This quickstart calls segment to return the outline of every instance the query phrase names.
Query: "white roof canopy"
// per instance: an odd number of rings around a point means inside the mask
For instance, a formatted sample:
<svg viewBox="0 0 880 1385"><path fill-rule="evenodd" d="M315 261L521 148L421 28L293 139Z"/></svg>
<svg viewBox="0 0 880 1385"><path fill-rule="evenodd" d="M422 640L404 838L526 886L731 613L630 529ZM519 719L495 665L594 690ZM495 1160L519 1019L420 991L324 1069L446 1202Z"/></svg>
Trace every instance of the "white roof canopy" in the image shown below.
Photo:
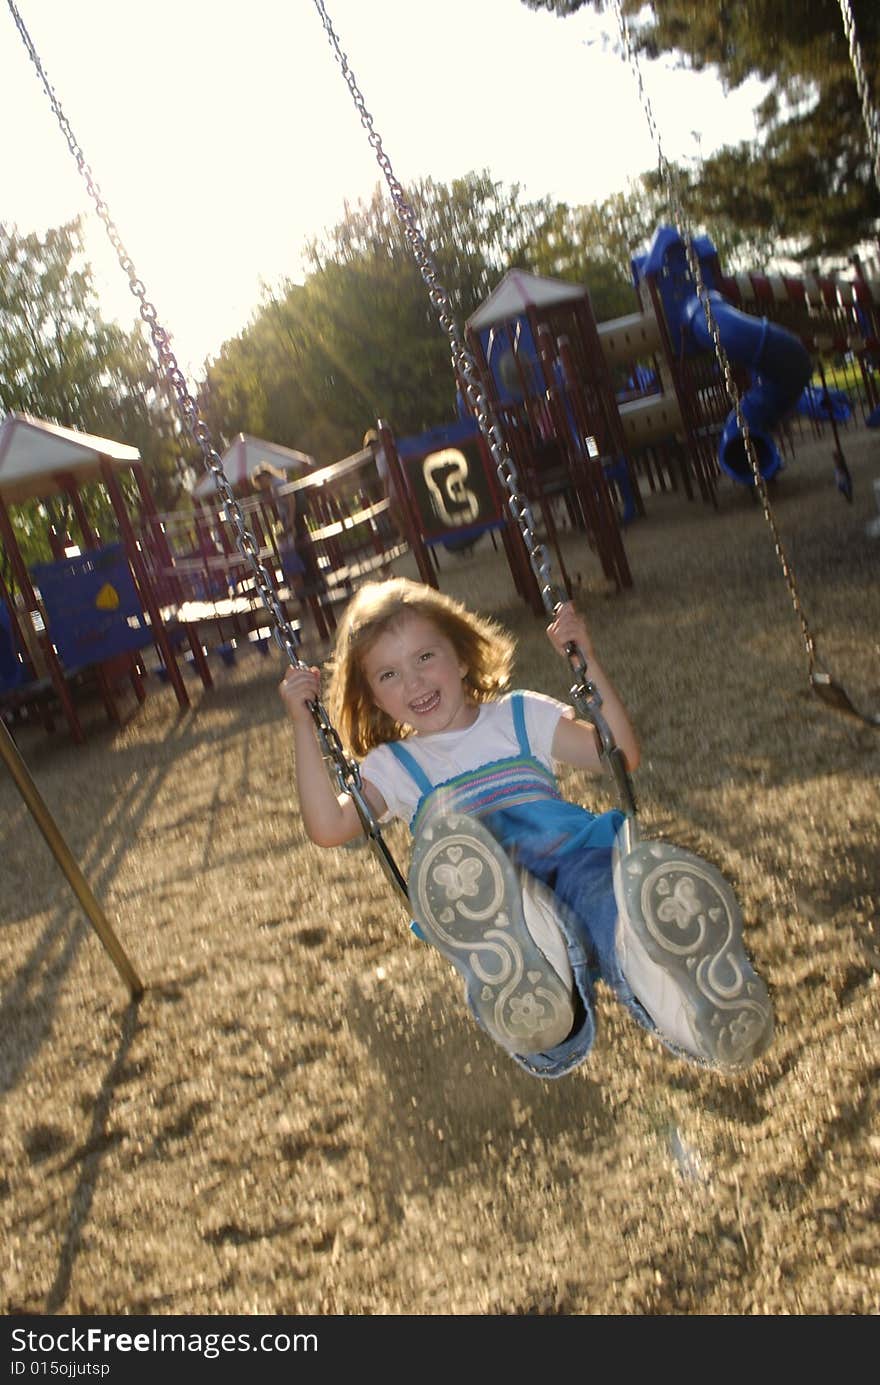
<svg viewBox="0 0 880 1385"><path fill-rule="evenodd" d="M307 454L240 433L226 450L221 459L224 474L234 489L249 482L254 470L262 463L266 463L286 472L300 473L316 466L315 459ZM192 494L195 498L205 499L217 494L214 475L206 470L193 487Z"/></svg>
<svg viewBox="0 0 880 1385"><path fill-rule="evenodd" d="M77 484L101 478L100 464L103 460L119 466L129 466L139 460L140 454L136 448L41 420L23 413L12 412L6 415L0 428L0 497L9 504L53 494L64 488L66 477L72 476Z"/></svg>
<svg viewBox="0 0 880 1385"><path fill-rule="evenodd" d="M514 269L507 272L496 287L467 321L467 327L477 332L502 324L518 317L529 307L540 308L578 300L586 296L586 289L578 285L543 277L518 269Z"/></svg>

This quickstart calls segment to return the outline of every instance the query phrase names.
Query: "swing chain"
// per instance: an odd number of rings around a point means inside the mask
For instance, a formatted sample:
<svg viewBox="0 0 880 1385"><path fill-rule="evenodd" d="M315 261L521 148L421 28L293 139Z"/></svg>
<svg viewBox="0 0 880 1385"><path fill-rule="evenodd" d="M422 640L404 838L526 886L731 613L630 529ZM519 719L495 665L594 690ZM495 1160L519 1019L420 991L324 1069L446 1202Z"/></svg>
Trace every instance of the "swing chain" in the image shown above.
<svg viewBox="0 0 880 1385"><path fill-rule="evenodd" d="M293 668L306 668L297 655L297 639L280 602L272 579L260 556L260 549L223 469L221 458L211 443L210 433L171 347L169 335L159 322L156 307L147 299L146 290L127 251L94 176L54 90L14 1L7 0L11 13L64 136L133 293L140 303L140 316L147 327L161 367L173 391L177 408L186 429L198 446L222 499L225 514L233 524L237 549L251 569L259 595L271 618L274 640ZM362 794L359 765L346 756L339 737L320 699L309 703L323 756L332 763L339 788L352 796L365 831L379 851L383 868L407 899L405 884L385 849L375 817Z"/></svg>
<svg viewBox="0 0 880 1385"><path fill-rule="evenodd" d="M413 209L394 171L345 52L335 31L323 0L313 1L390 192L391 198L441 326L449 341L453 366L491 454L498 476L507 494L509 511L520 530L547 615L552 616L562 597L552 581L548 552L536 537L536 522L527 497L523 494L512 458L481 382L474 358L461 339L448 294L440 281L439 269L429 250Z"/></svg>
<svg viewBox="0 0 880 1385"><path fill-rule="evenodd" d="M857 36L850 0L838 0L843 24L848 44L851 63L853 68L872 159L872 166L875 180L880 190L880 117L872 103L869 86L865 72L861 48Z"/></svg>
<svg viewBox="0 0 880 1385"><path fill-rule="evenodd" d="M688 266L712 339L716 357L722 371L726 391L734 412L764 516L770 530L792 604L799 621L808 662L811 682L829 677L819 669L815 638L811 631L800 599L794 572L785 550L770 502L766 481L762 474L748 423L743 412L740 393L734 380L729 357L721 341L720 334L693 241L693 235L685 215L678 171L671 166L664 152L651 101L645 88L641 69L620 0L611 0L626 57L634 75L645 115L658 157L658 167L665 186L672 215L684 245Z"/></svg>

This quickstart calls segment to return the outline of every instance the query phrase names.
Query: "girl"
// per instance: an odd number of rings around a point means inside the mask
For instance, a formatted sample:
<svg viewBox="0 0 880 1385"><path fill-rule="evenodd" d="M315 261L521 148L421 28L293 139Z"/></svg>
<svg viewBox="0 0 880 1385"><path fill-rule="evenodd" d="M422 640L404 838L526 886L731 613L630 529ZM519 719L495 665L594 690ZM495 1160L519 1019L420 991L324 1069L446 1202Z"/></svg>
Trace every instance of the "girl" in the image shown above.
<svg viewBox="0 0 880 1385"><path fill-rule="evenodd" d="M337 629L329 698L330 714L344 741L361 760L362 790L378 821L399 817L408 822L415 838L408 884L417 934L432 943L463 973L470 1010L485 1030L525 1068L538 1077L558 1077L586 1059L594 1040L593 985L602 978L637 1020L680 1056L722 1068L743 1068L767 1048L773 1024L766 989L744 956L739 911L732 893L716 894L693 929L691 915L681 918L682 941L659 939L618 914L613 883L616 838L624 817L616 810L597 815L561 799L553 769L560 763L599 773L603 767L596 730L564 704L540 693L508 691L515 642L498 626L430 587L397 578L359 588ZM363 831L351 796L337 794L326 771L308 703L320 697L318 669L288 668L279 690L294 729L297 789L306 832L317 845L337 847ZM573 641L583 653L602 702L603 714L630 772L639 764L639 744L628 713L597 659L583 618L569 602L561 606L546 633L559 654ZM681 905L696 914L686 890Z"/></svg>

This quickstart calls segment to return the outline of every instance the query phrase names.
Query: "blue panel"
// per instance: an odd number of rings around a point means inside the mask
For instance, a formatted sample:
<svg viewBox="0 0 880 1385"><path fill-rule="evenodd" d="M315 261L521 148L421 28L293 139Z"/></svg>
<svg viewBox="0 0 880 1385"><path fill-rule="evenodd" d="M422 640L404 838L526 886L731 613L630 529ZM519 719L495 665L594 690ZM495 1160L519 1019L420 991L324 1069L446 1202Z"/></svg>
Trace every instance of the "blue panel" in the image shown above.
<svg viewBox="0 0 880 1385"><path fill-rule="evenodd" d="M400 459L405 460L412 457L421 457L440 448L457 446L477 438L480 430L475 420L469 416L465 419L436 427L419 434L395 439L396 450Z"/></svg>
<svg viewBox="0 0 880 1385"><path fill-rule="evenodd" d="M29 681L28 669L20 658L13 632L12 622L5 603L0 600L0 693L14 690Z"/></svg>
<svg viewBox="0 0 880 1385"><path fill-rule="evenodd" d="M451 547L466 544L487 529L499 526L503 522L494 490L488 479L478 424L471 418L441 426L418 435L397 439L396 446L419 517L422 538L428 543L442 541Z"/></svg>
<svg viewBox="0 0 880 1385"><path fill-rule="evenodd" d="M101 662L122 653L139 649L150 643L152 639L130 571L123 544L114 544L74 557L32 567L32 580L39 591L46 609L49 634L63 664L69 668Z"/></svg>

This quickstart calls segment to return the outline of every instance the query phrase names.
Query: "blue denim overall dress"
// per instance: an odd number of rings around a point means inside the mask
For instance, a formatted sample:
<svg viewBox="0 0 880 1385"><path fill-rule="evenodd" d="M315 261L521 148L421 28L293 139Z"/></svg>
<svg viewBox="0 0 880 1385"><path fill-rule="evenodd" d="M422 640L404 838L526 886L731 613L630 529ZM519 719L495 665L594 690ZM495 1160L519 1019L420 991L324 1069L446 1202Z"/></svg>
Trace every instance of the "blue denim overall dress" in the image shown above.
<svg viewBox="0 0 880 1385"><path fill-rule="evenodd" d="M528 738L522 696L516 692L509 698L520 755L498 760L434 786L404 742L388 743L388 747L422 793L410 826L414 837L434 814L460 813L478 817L507 853L516 867L527 871L552 890L574 977L585 1014L570 1036L545 1053L511 1056L532 1075L547 1078L561 1077L586 1059L594 1043L593 982L600 977L643 1026L655 1033L654 1024L634 996L621 971L615 949L617 912L612 873L612 852L623 815L616 809L597 815L562 798L554 775L532 753Z"/></svg>

